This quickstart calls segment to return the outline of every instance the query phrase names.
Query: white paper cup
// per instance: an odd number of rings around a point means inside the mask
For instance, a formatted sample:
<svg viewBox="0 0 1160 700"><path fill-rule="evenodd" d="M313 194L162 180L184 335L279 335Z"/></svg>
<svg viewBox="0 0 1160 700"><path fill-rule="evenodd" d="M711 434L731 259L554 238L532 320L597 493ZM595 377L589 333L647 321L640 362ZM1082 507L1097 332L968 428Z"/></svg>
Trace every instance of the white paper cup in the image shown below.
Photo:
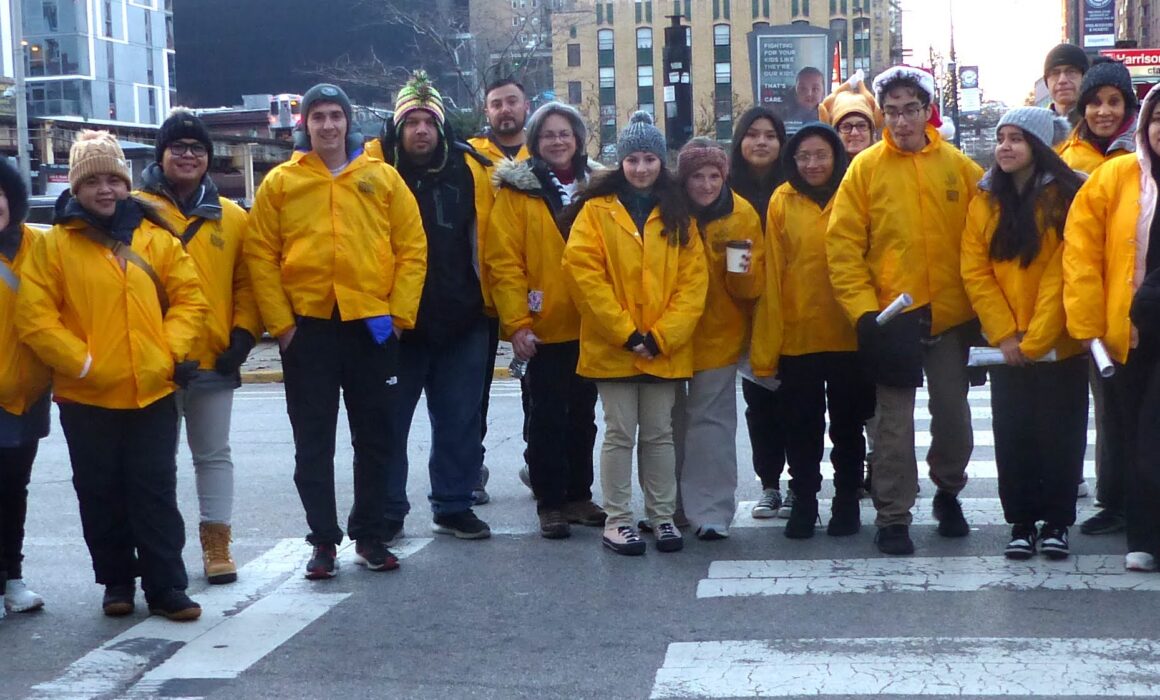
<svg viewBox="0 0 1160 700"><path fill-rule="evenodd" d="M728 241L726 244L726 272L743 273L747 272L747 267L744 261L746 256L750 253L752 243L748 241Z"/></svg>

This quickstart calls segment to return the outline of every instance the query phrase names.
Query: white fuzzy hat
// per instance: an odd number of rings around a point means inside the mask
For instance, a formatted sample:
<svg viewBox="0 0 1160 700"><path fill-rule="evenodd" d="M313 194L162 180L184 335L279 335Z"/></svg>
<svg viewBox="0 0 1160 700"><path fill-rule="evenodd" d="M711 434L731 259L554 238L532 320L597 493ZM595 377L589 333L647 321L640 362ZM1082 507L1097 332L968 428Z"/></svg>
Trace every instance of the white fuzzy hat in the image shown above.
<svg viewBox="0 0 1160 700"><path fill-rule="evenodd" d="M912 66L901 64L888 68L876 76L873 82L873 91L880 106L885 99L884 88L889 82L899 79L907 79L917 83L918 87L925 92L929 101L933 101L935 94L935 85L934 76L926 70Z"/></svg>

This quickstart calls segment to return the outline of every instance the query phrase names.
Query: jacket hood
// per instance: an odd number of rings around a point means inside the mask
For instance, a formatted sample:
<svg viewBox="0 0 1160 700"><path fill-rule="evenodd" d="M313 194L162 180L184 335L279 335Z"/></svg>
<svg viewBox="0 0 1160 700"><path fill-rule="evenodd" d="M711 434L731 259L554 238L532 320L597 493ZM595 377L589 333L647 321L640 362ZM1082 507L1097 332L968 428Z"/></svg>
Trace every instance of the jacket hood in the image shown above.
<svg viewBox="0 0 1160 700"><path fill-rule="evenodd" d="M219 199L219 192L217 186L208 175L204 176L198 191L189 203L183 203L173 190L170 184L164 175L161 164L155 162L146 167L142 175L141 191L169 199L186 217L195 216L210 220L216 221L222 218L223 212Z"/></svg>
<svg viewBox="0 0 1160 700"><path fill-rule="evenodd" d="M788 181L794 189L810 198L824 208L836 191L848 167L848 157L837 133L831 126L818 122L812 122L801 127L788 141L782 155L782 166ZM830 144L834 154L834 168L828 182L821 186L816 187L808 184L800 173L794 158L804 139L811 136L820 136Z"/></svg>
<svg viewBox="0 0 1160 700"><path fill-rule="evenodd" d="M20 174L17 170L6 162L0 161L0 188L3 192L8 202L9 216L8 230L18 226L27 218L29 206L28 191Z"/></svg>
<svg viewBox="0 0 1160 700"><path fill-rule="evenodd" d="M542 184L535 172L540 169L547 170L548 166L537 158L531 158L520 160L506 158L497 163L491 177L492 184L496 187L508 187L524 193L534 193L542 189ZM583 173L579 174L582 179L587 179L588 175L602 167L598 162L588 159Z"/></svg>
<svg viewBox="0 0 1160 700"><path fill-rule="evenodd" d="M1133 135L1135 151L1143 173L1150 173L1152 164L1152 150L1148 140L1148 125L1157 106L1160 101L1160 84L1152 87L1146 95L1142 103L1138 114L1135 131Z"/></svg>

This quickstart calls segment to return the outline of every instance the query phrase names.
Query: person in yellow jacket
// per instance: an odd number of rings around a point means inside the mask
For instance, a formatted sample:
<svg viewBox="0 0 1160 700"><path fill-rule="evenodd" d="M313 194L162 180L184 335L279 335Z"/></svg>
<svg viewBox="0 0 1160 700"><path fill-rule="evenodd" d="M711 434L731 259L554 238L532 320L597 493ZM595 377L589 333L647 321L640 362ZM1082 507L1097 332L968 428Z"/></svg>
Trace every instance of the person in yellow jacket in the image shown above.
<svg viewBox="0 0 1160 700"><path fill-rule="evenodd" d="M932 123L933 78L925 70L897 65L875 78L874 89L887 120L884 138L853 160L836 194L826 236L826 251L831 285L848 319L857 326L859 350L868 360L876 385L875 467L871 490L877 511L877 548L886 554L908 554L914 551L908 528L918 485L914 438L914 398L925 374L929 383L932 441L927 457L931 477L938 488L933 504L940 535L959 538L970 532L956 496L966 484L966 467L974 445L967 393L969 381L965 365L968 343L978 334L962 282L959 264L960 241L968 207L982 173L981 168L943 139ZM904 293L912 299L907 311L880 327L875 317Z"/></svg>
<svg viewBox="0 0 1160 700"><path fill-rule="evenodd" d="M1131 152L1135 149L1135 131L1138 102L1128 69L1119 63L1103 56L1094 60L1084 75L1075 112L1080 116L1080 120L1067 138L1054 148L1069 167L1090 174L1100 165L1111 158Z"/></svg>
<svg viewBox="0 0 1160 700"><path fill-rule="evenodd" d="M179 421L184 421L194 467L199 506L199 529L205 577L212 584L235 582L238 570L229 550L235 479L229 437L234 390L240 385L239 368L263 331L242 250L247 215L241 207L220 195L208 172L213 156L213 142L201 119L187 110L178 109L169 116L158 131L155 162L145 169L137 197L155 206L179 235L188 253L193 257L211 309L191 355L200 366L189 386L177 393Z"/></svg>
<svg viewBox="0 0 1160 700"><path fill-rule="evenodd" d="M542 536L553 540L570 536L570 523L603 526L606 514L592 502L596 385L576 374L579 351L580 316L566 288L561 266L568 231L559 227L557 219L590 176L592 170L584 149L587 133L583 118L575 108L554 101L541 106L528 121L531 159L502 161L494 172L499 188L489 224L486 262L504 337L510 338L515 357L527 363L522 385L527 396L526 459Z"/></svg>
<svg viewBox="0 0 1160 700"><path fill-rule="evenodd" d="M796 540L813 537L819 510L818 497L822 482L821 466L828 409L835 494L827 533L833 536L853 535L860 530L859 492L866 452L862 426L874 410L874 388L857 353L857 337L830 287L825 241L835 193L848 165L840 135L827 125L815 123L804 126L787 142L783 157L787 181L775 191L768 212L766 232L779 265L780 294L758 304L780 304L781 330L778 356L767 349L775 343L762 323L762 335L755 334L751 356L755 372L766 374L776 369L783 393L785 442L793 503L784 535Z"/></svg>
<svg viewBox="0 0 1160 700"><path fill-rule="evenodd" d="M1069 555L1068 529L1076 519L1075 486L1082 474L1088 417L1087 360L1080 344L1066 335L1062 289L1063 229L1071 202L1083 181L1050 147L1069 131L1066 119L1039 107L1020 107L1004 113L996 128L995 165L986 173L971 204L962 242L961 267L964 284L988 342L1002 351L1003 363L990 367L992 419L1000 498L1012 534L1004 554L1011 559L1028 559L1039 549L1048 558L1061 559Z"/></svg>
<svg viewBox="0 0 1160 700"><path fill-rule="evenodd" d="M0 599L0 619L6 611L25 612L44 607L43 597L29 589L23 578L23 546L29 482L40 439L49 434L49 370L30 349L19 341L14 316L22 266L29 258L40 232L24 223L28 213L28 193L20 174L7 163L0 163Z"/></svg>
<svg viewBox="0 0 1160 700"><path fill-rule="evenodd" d="M877 141L877 134L883 123L882 113L875 101L874 95L866 85L863 71L859 69L829 95L823 101L819 109L819 120L830 125L838 132L847 156L851 159Z"/></svg>
<svg viewBox="0 0 1160 700"><path fill-rule="evenodd" d="M208 307L194 262L177 237L149 205L130 197L130 168L114 136L104 131L81 131L70 152L69 190L58 201L54 227L37 242L23 267L15 321L21 338L52 371L53 390L69 451L83 528L98 583L106 586L102 606L106 615L127 615L134 609L135 577L139 575L150 612L176 620L198 619L201 609L185 593L188 581L182 554L185 528L176 501L177 412L174 389L189 384L199 364L191 355Z"/></svg>
<svg viewBox="0 0 1160 700"><path fill-rule="evenodd" d="M295 437L295 482L304 508L313 552L305 576L315 581L336 575L336 549L345 535L338 523L335 499L334 455L339 395L341 389L354 439L354 504L348 520L347 535L356 542L356 562L375 571L396 569L399 562L387 546L400 533L385 517L391 439L381 422L396 410L395 387L398 382L398 333L415 326L426 269L426 245L415 200L396 171L365 153L352 121L350 100L339 87L320 83L302 96L302 123L295 135L297 148L291 159L266 175L255 198L243 249L264 326L277 338L281 349L288 413Z"/></svg>
<svg viewBox="0 0 1160 700"><path fill-rule="evenodd" d="M673 521L677 498L672 420L678 382L693 375L693 335L705 304L708 276L700 237L689 217L680 188L664 167L665 139L647 112L636 112L620 135L617 146L620 166L597 177L566 213L565 222L574 221L564 253L563 269L568 288L581 316L578 374L596 382L605 417L605 436L599 464L606 516L603 545L620 554L643 554L646 546L634 525L631 508L633 452L639 451L639 478L644 494L646 515L659 551L670 552L683 548L683 537Z"/></svg>
<svg viewBox="0 0 1160 700"><path fill-rule="evenodd" d="M737 480L736 433L736 390L738 367L750 336L754 300L761 293L764 277L762 228L760 218L750 204L726 185L728 167L726 153L715 141L697 137L686 144L678 154L677 179L699 231L708 278L705 308L693 335L693 374L686 386L678 386L674 418L674 438L681 509L677 513L677 526L681 526L682 514L696 529L697 538L708 540L727 538L735 510ZM731 272L726 261L732 247L738 263Z"/></svg>
<svg viewBox="0 0 1160 700"><path fill-rule="evenodd" d="M1135 570L1155 570L1157 556L1160 552L1160 529L1155 508L1157 464L1149 441L1155 431L1152 423L1143 421L1160 403L1160 397L1151 384L1160 363L1160 340L1153 334L1139 332L1129 314L1134 296L1148 274L1160 267L1160 235L1156 234L1157 181L1155 169L1160 148L1159 88L1152 88L1144 99L1138 122L1135 155L1114 159L1095 170L1076 196L1065 225L1063 261L1063 296L1068 334L1088 346L1099 339L1114 362L1115 374L1103 384L1108 405L1114 412L1116 430L1107 437L1122 444L1125 463L1125 508L1128 550L1125 567Z"/></svg>

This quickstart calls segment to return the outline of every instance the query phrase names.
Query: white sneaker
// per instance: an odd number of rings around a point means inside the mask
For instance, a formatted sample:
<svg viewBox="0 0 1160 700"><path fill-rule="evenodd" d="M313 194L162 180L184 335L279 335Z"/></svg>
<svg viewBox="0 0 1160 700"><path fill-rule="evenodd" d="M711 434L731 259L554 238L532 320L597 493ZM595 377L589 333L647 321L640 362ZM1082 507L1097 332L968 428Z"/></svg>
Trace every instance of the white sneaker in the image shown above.
<svg viewBox="0 0 1160 700"><path fill-rule="evenodd" d="M1157 571L1157 567L1154 556L1146 552L1134 551L1127 554L1125 558L1125 569L1132 571L1147 572Z"/></svg>
<svg viewBox="0 0 1160 700"><path fill-rule="evenodd" d="M7 581L4 599L4 609L13 612L25 612L35 610L43 607L45 603L44 599L38 594L30 590L22 579L12 579Z"/></svg>
<svg viewBox="0 0 1160 700"><path fill-rule="evenodd" d="M759 519L765 519L774 518L782 502L780 490L772 488L763 489L762 495L751 510L751 517Z"/></svg>
<svg viewBox="0 0 1160 700"><path fill-rule="evenodd" d="M794 503L796 499L792 490L788 490L777 513L777 517L783 519L788 519L792 512Z"/></svg>
<svg viewBox="0 0 1160 700"><path fill-rule="evenodd" d="M1088 486L1085 480L1081 480L1077 487L1077 498L1086 498L1090 495Z"/></svg>

